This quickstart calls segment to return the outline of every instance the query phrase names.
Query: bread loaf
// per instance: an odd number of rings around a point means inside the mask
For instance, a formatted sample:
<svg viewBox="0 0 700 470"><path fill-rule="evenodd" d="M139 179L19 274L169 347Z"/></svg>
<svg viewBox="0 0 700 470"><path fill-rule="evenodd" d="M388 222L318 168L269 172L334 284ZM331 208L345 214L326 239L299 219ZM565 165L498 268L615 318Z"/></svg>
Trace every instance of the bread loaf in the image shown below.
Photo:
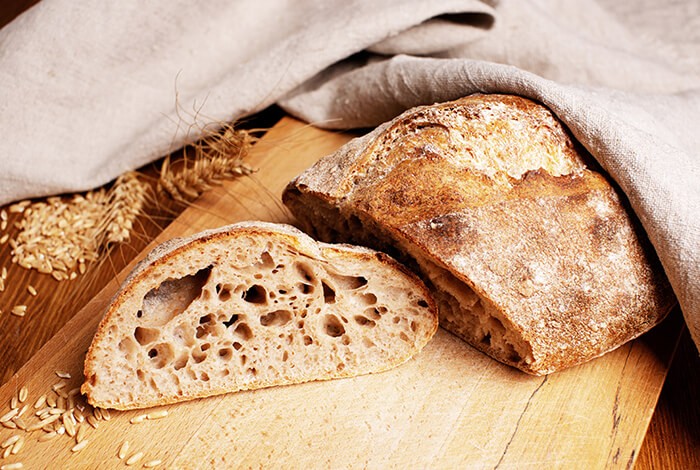
<svg viewBox="0 0 700 470"><path fill-rule="evenodd" d="M318 243L291 226L258 222L237 224L172 241L158 247L134 270L114 299L99 326L85 360L83 392L94 407L123 409L142 408L233 391L366 374L387 370L413 357L437 331L437 308L422 281L385 254L359 247Z"/></svg>
<svg viewBox="0 0 700 470"><path fill-rule="evenodd" d="M504 95L473 95L456 101L412 109L320 161L289 183L282 198L305 230L322 240L358 243L386 251L417 270L432 290L439 305L441 325L497 360L538 376L590 360L644 333L664 318L675 300L653 250L613 186L546 107L521 97Z"/></svg>

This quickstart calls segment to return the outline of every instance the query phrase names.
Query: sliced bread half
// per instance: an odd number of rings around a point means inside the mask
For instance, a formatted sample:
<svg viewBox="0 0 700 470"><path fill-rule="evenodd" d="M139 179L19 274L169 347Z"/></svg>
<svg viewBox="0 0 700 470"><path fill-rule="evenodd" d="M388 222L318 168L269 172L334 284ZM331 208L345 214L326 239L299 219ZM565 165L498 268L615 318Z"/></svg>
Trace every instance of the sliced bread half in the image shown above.
<svg viewBox="0 0 700 470"><path fill-rule="evenodd" d="M101 322L85 360L85 382L81 389L92 405L105 408L128 409L154 406L234 391L367 374L387 370L413 357L437 331L437 308L422 281L385 254L359 247L318 243L291 226L258 222L241 223L202 233L186 239L175 239L156 248L132 273L114 299Z"/></svg>

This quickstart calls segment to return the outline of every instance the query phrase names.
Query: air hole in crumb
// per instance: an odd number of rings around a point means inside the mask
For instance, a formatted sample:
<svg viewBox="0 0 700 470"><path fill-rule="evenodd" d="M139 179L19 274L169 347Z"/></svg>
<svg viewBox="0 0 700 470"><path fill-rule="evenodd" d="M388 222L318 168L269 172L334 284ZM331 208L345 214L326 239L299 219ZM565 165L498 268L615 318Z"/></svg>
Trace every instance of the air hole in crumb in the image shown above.
<svg viewBox="0 0 700 470"><path fill-rule="evenodd" d="M369 293L364 295L361 298L362 302L366 305L373 305L377 303L377 296L371 293Z"/></svg>
<svg viewBox="0 0 700 470"><path fill-rule="evenodd" d="M315 288L311 285L306 283L296 283L296 288L303 294L307 295L313 293L314 289Z"/></svg>
<svg viewBox="0 0 700 470"><path fill-rule="evenodd" d="M143 314L143 311L142 310L138 310L136 316L137 314L137 318L142 318Z"/></svg>
<svg viewBox="0 0 700 470"><path fill-rule="evenodd" d="M351 341L349 337L350 336L344 335L342 337L342 344L347 346L348 345L352 342Z"/></svg>
<svg viewBox="0 0 700 470"><path fill-rule="evenodd" d="M250 375L255 376L257 375L257 369L253 367L254 368L249 368L247 371Z"/></svg>
<svg viewBox="0 0 700 470"><path fill-rule="evenodd" d="M219 299L223 302L230 300L231 296L231 294L232 286L231 286L227 284L222 287L218 294Z"/></svg>
<svg viewBox="0 0 700 470"><path fill-rule="evenodd" d="M417 330L417 323L415 321L411 321L410 323L410 327L411 331L416 332Z"/></svg>
<svg viewBox="0 0 700 470"><path fill-rule="evenodd" d="M368 338L364 337L363 338L363 345L368 348L370 347L374 347L376 346L374 342Z"/></svg>
<svg viewBox="0 0 700 470"><path fill-rule="evenodd" d="M429 305L428 302L422 299L417 302L417 305L424 308L428 308Z"/></svg>
<svg viewBox="0 0 700 470"><path fill-rule="evenodd" d="M240 356L241 366L245 366L245 365L247 362L247 357L245 354Z"/></svg>
<svg viewBox="0 0 700 470"><path fill-rule="evenodd" d="M380 311L376 308L369 308L364 311L364 314L374 320L380 320L381 318Z"/></svg>
<svg viewBox="0 0 700 470"><path fill-rule="evenodd" d="M323 293L324 297L324 302L328 304L331 303L335 303L336 299L336 294L334 290L325 282L322 282Z"/></svg>
<svg viewBox="0 0 700 470"><path fill-rule="evenodd" d="M146 345L151 343L158 339L160 335L160 330L153 328L139 327L134 330L134 336L137 342L141 345Z"/></svg>
<svg viewBox="0 0 700 470"><path fill-rule="evenodd" d="M490 346L491 342L491 337L490 333L488 333L484 335L480 342L485 345L488 346Z"/></svg>
<svg viewBox="0 0 700 470"><path fill-rule="evenodd" d="M242 344L238 342L233 342L232 345L234 349L238 351L239 350L242 348Z"/></svg>
<svg viewBox="0 0 700 470"><path fill-rule="evenodd" d="M265 251L261 254L260 258L260 262L254 267L257 268L265 268L269 269L276 265L273 258L269 252Z"/></svg>
<svg viewBox="0 0 700 470"><path fill-rule="evenodd" d="M192 357L195 363L200 363L204 361L207 357L207 353L205 352L200 349L196 349L192 351Z"/></svg>
<svg viewBox="0 0 700 470"><path fill-rule="evenodd" d="M141 369L137 369L136 374L137 374L137 378L141 381L145 381L145 374L143 370Z"/></svg>
<svg viewBox="0 0 700 470"><path fill-rule="evenodd" d="M138 347L135 342L131 337L125 337L120 341L119 346L119 350L123 352L126 355L134 354L138 349Z"/></svg>
<svg viewBox="0 0 700 470"><path fill-rule="evenodd" d="M297 272L301 278L305 280L310 282L314 279L313 272L311 267L304 263L297 262L295 265Z"/></svg>
<svg viewBox="0 0 700 470"><path fill-rule="evenodd" d="M336 286L340 287L343 290L354 290L364 286L369 282L365 277L361 276L348 276L337 274L333 274L332 277L335 282Z"/></svg>
<svg viewBox="0 0 700 470"><path fill-rule="evenodd" d="M339 363L337 366L337 370L338 372L342 372L345 368L345 364L343 363Z"/></svg>
<svg viewBox="0 0 700 470"><path fill-rule="evenodd" d="M160 343L151 348L148 352L148 356L151 360L152 365L157 369L161 369L172 361L174 357L174 351L172 346L168 343Z"/></svg>
<svg viewBox="0 0 700 470"><path fill-rule="evenodd" d="M221 348L223 349L219 349L218 354L221 359L227 361L231 359L233 355L233 353L232 349L228 348Z"/></svg>
<svg viewBox="0 0 700 470"><path fill-rule="evenodd" d="M341 322L336 316L332 315L326 315L324 319L324 330L327 335L333 337L338 337L344 334L345 330Z"/></svg>
<svg viewBox="0 0 700 470"><path fill-rule="evenodd" d="M371 320L368 318L364 316L360 315L357 315L353 317L353 318L356 323L361 326L373 327L376 325L375 321Z"/></svg>
<svg viewBox="0 0 700 470"><path fill-rule="evenodd" d="M267 293L264 287L260 285L255 284L248 289L243 295L243 300L250 303L257 304L262 304L266 303L267 299Z"/></svg>
<svg viewBox="0 0 700 470"><path fill-rule="evenodd" d="M233 324L238 321L239 317L239 315L237 314L233 314L229 319L228 321L224 321L223 323L227 328L231 326Z"/></svg>
<svg viewBox="0 0 700 470"><path fill-rule="evenodd" d="M396 316L395 315L392 319L392 321L394 324L398 324L401 320L400 317Z"/></svg>
<svg viewBox="0 0 700 470"><path fill-rule="evenodd" d="M282 361L285 362L288 360L289 356L288 352L286 351L284 351L282 357Z"/></svg>
<svg viewBox="0 0 700 470"><path fill-rule="evenodd" d="M209 343L203 343L200 347L201 350L203 351L207 351L209 348L210 350L211 344Z"/></svg>
<svg viewBox="0 0 700 470"><path fill-rule="evenodd" d="M211 314L209 314L202 316L199 320L199 324L203 324L212 323L213 317Z"/></svg>
<svg viewBox="0 0 700 470"><path fill-rule="evenodd" d="M206 372L202 372L200 376L200 380L205 381L205 382L210 380L209 376Z"/></svg>
<svg viewBox="0 0 700 470"><path fill-rule="evenodd" d="M173 365L173 366L175 370L179 370L185 367L187 364L189 357L186 353L182 353L176 360Z"/></svg>
<svg viewBox="0 0 700 470"><path fill-rule="evenodd" d="M305 346L307 346L313 344L313 341L311 337L307 335L306 334L303 338L303 342Z"/></svg>
<svg viewBox="0 0 700 470"><path fill-rule="evenodd" d="M406 342L410 342L410 340L408 336L402 330L399 335L400 339Z"/></svg>
<svg viewBox="0 0 700 470"><path fill-rule="evenodd" d="M169 321L186 310L192 302L200 296L214 266L209 267L199 270L196 274L188 275L178 279L169 278L156 287L152 289L144 296L141 311L144 318L149 324L159 326L165 325Z"/></svg>
<svg viewBox="0 0 700 470"><path fill-rule="evenodd" d="M236 336L240 337L242 340L247 341L253 336L252 330L250 328L246 323L239 323L235 329L233 333Z"/></svg>
<svg viewBox="0 0 700 470"><path fill-rule="evenodd" d="M290 322L292 318L292 313L286 310L275 310L277 311L270 312L260 317L260 321L261 325L266 326L283 326Z"/></svg>

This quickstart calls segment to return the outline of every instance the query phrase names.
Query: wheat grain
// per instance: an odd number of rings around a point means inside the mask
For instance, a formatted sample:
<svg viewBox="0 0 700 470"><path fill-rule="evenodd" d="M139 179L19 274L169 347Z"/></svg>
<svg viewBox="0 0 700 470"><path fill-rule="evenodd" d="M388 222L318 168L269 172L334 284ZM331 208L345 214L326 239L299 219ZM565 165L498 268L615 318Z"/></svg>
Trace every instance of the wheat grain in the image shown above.
<svg viewBox="0 0 700 470"><path fill-rule="evenodd" d="M71 452L77 453L84 449L87 445L89 441L87 439L78 443L74 446L71 448Z"/></svg>
<svg viewBox="0 0 700 470"><path fill-rule="evenodd" d="M147 419L150 420L154 420L163 418L167 416L169 411L165 410L156 410L158 411L154 411L147 414Z"/></svg>
<svg viewBox="0 0 700 470"><path fill-rule="evenodd" d="M17 408L13 409L12 409L0 418L0 422L4 423L10 420L16 416L19 410Z"/></svg>
<svg viewBox="0 0 700 470"><path fill-rule="evenodd" d="M17 463L7 464L0 466L0 470L20 470L24 468L23 464L20 462L15 462Z"/></svg>
<svg viewBox="0 0 700 470"><path fill-rule="evenodd" d="M16 417L20 417L27 411L28 407L28 406L26 403L23 407L18 410Z"/></svg>
<svg viewBox="0 0 700 470"><path fill-rule="evenodd" d="M58 436L58 433L55 431L51 431L41 435L38 439L39 442L44 442L54 438Z"/></svg>
<svg viewBox="0 0 700 470"><path fill-rule="evenodd" d="M0 444L0 448L4 449L14 444L20 439L20 435L13 435L1 443Z"/></svg>
<svg viewBox="0 0 700 470"><path fill-rule="evenodd" d="M87 429L87 426L83 425L81 425L78 429L77 433L75 437L76 441L76 443L78 443L82 442L85 438L86 433Z"/></svg>
<svg viewBox="0 0 700 470"><path fill-rule="evenodd" d="M15 409L19 408L19 404L18 397L16 396L12 396L10 402L10 407L11 409Z"/></svg>
<svg viewBox="0 0 700 470"><path fill-rule="evenodd" d="M143 458L144 454L143 452L138 452L129 457L126 461L126 465L130 466L133 465L139 461Z"/></svg>
<svg viewBox="0 0 700 470"><path fill-rule="evenodd" d="M25 386L24 386L20 388L18 395L19 401L20 403L24 403L26 400L28 396L28 388Z"/></svg>
<svg viewBox="0 0 700 470"><path fill-rule="evenodd" d="M12 421L18 429L26 430L27 426L24 420L20 417L15 417Z"/></svg>
<svg viewBox="0 0 700 470"><path fill-rule="evenodd" d="M36 290L32 285L28 285L27 287L27 291L28 291L30 295L35 296L37 296L38 292Z"/></svg>
<svg viewBox="0 0 700 470"><path fill-rule="evenodd" d="M71 379L71 374L67 372L61 371L55 371L55 373L59 378L64 379Z"/></svg>
<svg viewBox="0 0 700 470"><path fill-rule="evenodd" d="M94 429L97 429L99 425L97 419L92 415L87 415L86 420Z"/></svg>
<svg viewBox="0 0 700 470"><path fill-rule="evenodd" d="M20 317L24 317L26 313L27 309L27 305L15 305L11 311L11 314Z"/></svg>
<svg viewBox="0 0 700 470"><path fill-rule="evenodd" d="M128 453L129 447L129 443L128 441L124 441L120 447L118 453L118 457L121 461L125 458Z"/></svg>
<svg viewBox="0 0 700 470"><path fill-rule="evenodd" d="M4 451L2 457L4 459L8 458L11 455L12 447L6 447Z"/></svg>
<svg viewBox="0 0 700 470"><path fill-rule="evenodd" d="M18 454L24 445L25 441L23 437L20 437L18 441L12 446L11 454L14 455Z"/></svg>
<svg viewBox="0 0 700 470"><path fill-rule="evenodd" d="M162 461L163 460L157 459L153 460L152 460L145 463L143 465L144 468L153 468L158 466L161 465Z"/></svg>
<svg viewBox="0 0 700 470"><path fill-rule="evenodd" d="M46 395L44 394L39 397L33 406L36 409L38 409L42 407L46 402Z"/></svg>
<svg viewBox="0 0 700 470"><path fill-rule="evenodd" d="M132 424L136 424L140 423L144 421L148 418L148 415L146 414L142 414L140 415L139 415L130 419L130 423Z"/></svg>

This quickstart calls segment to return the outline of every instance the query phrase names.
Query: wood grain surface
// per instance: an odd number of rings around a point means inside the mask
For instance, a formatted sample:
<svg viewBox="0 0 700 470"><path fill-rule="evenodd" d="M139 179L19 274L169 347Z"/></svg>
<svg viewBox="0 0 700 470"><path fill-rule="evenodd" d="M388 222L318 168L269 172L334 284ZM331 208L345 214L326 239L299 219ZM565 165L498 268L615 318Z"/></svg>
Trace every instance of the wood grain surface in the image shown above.
<svg viewBox="0 0 700 470"><path fill-rule="evenodd" d="M133 238L129 244L117 248L98 266L92 266L86 275L73 282L57 283L50 278L36 275L9 265L9 247L0 245L0 266L8 266L11 280L6 291L0 294L0 308L4 313L0 314L0 384L8 384L13 375L50 339L66 342L70 339L55 334L91 299L170 222L168 214L154 224L145 224L139 236ZM688 333L684 330L659 400L635 465L639 469L683 469L700 468L700 408L697 404L700 393L700 357ZM0 27L10 22L19 14L37 2L37 0L9 0L0 3ZM30 300L30 314L20 321L6 313L13 304ZM26 286L31 283L39 289L39 296L34 299L27 294ZM675 321L680 321L675 311Z"/></svg>
<svg viewBox="0 0 700 470"><path fill-rule="evenodd" d="M165 407L169 416L131 425L130 421L142 412L111 412L109 421L99 421L99 428L86 427L87 446L79 452L70 452L76 441L64 434L46 442L38 442L41 430L28 434L0 427L0 443L16 434L27 436L22 451L4 462L22 461L26 468L113 468L125 464L115 455L125 439L131 443L130 455L143 451L143 462L158 458L166 468L299 467L426 467L447 468L480 467L527 468L629 468L636 461L682 325L678 311L652 332L593 362L546 377L531 377L493 361L442 330L421 354L405 365L385 373L348 379L237 393ZM240 220L290 221L278 200L285 182L319 157L342 145L350 136L321 131L285 117L255 147L250 162L258 171L254 177L236 180L210 192L186 210L157 237L159 241ZM28 404L62 381L54 374L58 370L72 374L62 390L71 390L80 384L83 357L104 309L129 267L115 275L102 278L106 286L37 352L0 389L0 416L9 410L10 401L24 385L29 389ZM25 318L3 315L0 319L13 333L2 339L4 352L10 337L31 337L28 331L46 321L56 302L55 292L68 288L28 272L1 300L27 300L30 308ZM23 286L31 281L40 295L30 298ZM27 417L27 425L38 420Z"/></svg>

